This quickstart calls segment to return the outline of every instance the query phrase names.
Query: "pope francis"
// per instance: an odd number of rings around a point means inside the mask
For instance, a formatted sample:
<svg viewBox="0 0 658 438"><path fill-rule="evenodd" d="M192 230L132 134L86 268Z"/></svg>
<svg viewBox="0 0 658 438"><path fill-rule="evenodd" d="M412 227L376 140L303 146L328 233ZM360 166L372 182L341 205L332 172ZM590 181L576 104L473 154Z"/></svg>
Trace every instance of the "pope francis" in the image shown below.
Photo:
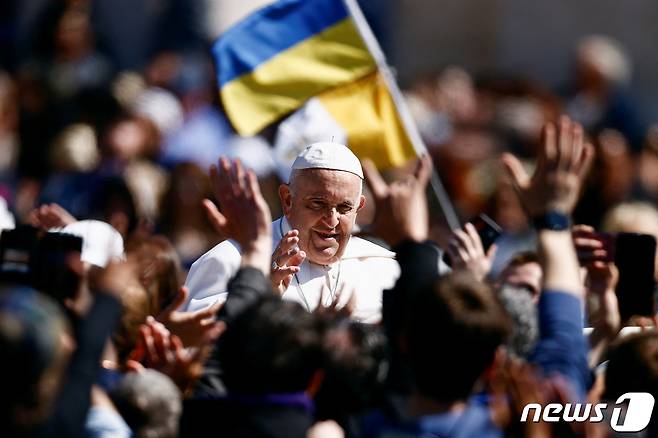
<svg viewBox="0 0 658 438"><path fill-rule="evenodd" d="M293 162L289 183L279 186L279 194L284 216L273 222L273 248L271 277L273 289L282 294L283 299L297 301L310 312L319 304L324 289L325 305L333 301L338 292L342 291L339 306L345 304L352 294L354 309L352 317L363 322L377 322L381 317L381 303L382 291L393 286L399 275L399 267L392 252L366 240L351 235L358 211L364 206L365 198L362 194L363 174L360 162L347 146L335 143L315 143L305 148ZM198 310L226 298L227 283L238 270L241 263L240 247L234 242L227 239L203 255L191 267L186 282L190 294L184 310Z"/></svg>

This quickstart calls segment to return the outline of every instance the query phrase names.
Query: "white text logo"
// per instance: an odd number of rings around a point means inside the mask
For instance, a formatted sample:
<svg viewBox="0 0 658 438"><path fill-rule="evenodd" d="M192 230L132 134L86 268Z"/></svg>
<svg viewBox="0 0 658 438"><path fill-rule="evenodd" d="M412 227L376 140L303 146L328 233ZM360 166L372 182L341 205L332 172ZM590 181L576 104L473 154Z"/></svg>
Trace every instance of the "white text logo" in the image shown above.
<svg viewBox="0 0 658 438"><path fill-rule="evenodd" d="M566 422L582 422L589 421L595 423L603 421L604 417L604 411L607 407L606 403L593 404L569 403L565 404L551 403L543 407L535 402L524 406L520 422L526 422L531 413L530 421L535 422L543 421L548 422L557 422L562 420ZM619 432L639 432L646 428L649 423L655 400L651 394L642 392L630 392L622 395L615 402L610 423L613 430ZM625 417L621 418L623 408L618 405L627 402Z"/></svg>

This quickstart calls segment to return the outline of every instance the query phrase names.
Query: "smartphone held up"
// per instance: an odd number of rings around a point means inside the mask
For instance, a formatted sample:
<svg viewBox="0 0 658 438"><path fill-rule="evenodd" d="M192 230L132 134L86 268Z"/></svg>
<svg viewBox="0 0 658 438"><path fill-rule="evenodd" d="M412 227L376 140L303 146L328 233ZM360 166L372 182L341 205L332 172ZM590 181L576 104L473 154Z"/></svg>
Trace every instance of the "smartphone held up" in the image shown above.
<svg viewBox="0 0 658 438"><path fill-rule="evenodd" d="M599 241L601 249L589 252L579 251L580 262L584 265L595 260L614 262L619 272L619 278L616 289L622 321L634 316L653 316L655 312L655 291L656 287L655 278L656 239L653 235L633 233L590 233L587 238Z"/></svg>

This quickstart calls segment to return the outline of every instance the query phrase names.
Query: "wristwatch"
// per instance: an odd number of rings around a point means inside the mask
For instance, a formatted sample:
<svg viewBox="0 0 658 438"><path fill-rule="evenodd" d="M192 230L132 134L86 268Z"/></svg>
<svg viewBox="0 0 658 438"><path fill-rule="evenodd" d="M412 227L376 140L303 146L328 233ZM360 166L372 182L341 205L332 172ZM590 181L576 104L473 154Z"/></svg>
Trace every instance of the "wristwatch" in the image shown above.
<svg viewBox="0 0 658 438"><path fill-rule="evenodd" d="M569 215L559 211L549 211L537 216L532 219L532 222L535 229L540 230L565 231L571 229L571 219Z"/></svg>

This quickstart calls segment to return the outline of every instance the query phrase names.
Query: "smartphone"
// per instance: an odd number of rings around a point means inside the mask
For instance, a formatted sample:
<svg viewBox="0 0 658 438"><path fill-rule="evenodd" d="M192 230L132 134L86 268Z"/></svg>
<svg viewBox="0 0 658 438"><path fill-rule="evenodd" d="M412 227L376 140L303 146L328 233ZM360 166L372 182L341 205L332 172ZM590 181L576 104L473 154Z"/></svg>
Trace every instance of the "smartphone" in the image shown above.
<svg viewBox="0 0 658 438"><path fill-rule="evenodd" d="M482 213L468 221L474 226L481 240L485 254L502 232L502 228L492 219L487 215ZM451 261L449 256L446 251L443 256L442 261L451 267Z"/></svg>
<svg viewBox="0 0 658 438"><path fill-rule="evenodd" d="M631 233L618 233L614 239L614 261L619 271L619 278L616 290L621 318L625 320L634 315L652 316L656 313L655 292L655 280L654 276L656 251L656 238L650 235Z"/></svg>

